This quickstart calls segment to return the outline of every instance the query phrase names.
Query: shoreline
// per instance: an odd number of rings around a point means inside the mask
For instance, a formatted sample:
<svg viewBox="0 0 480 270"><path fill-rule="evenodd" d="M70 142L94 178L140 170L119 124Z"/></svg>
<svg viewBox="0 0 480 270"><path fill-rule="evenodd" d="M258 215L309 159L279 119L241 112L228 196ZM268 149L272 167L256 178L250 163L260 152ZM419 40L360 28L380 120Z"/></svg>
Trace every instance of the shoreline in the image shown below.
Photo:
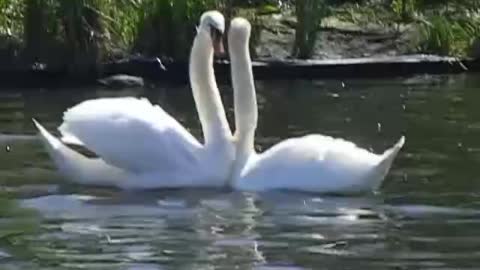
<svg viewBox="0 0 480 270"><path fill-rule="evenodd" d="M281 80L304 79L383 78L414 75L419 74L454 74L480 71L480 59L461 59L450 57L417 54L417 55L370 57L341 59L307 60L293 60L257 59L252 62L254 75L256 80ZM99 85L98 80L104 77L121 74L141 77L154 83L174 83L181 84L188 83L188 63L183 61L171 62L165 65L165 70L159 68L157 58L132 61L127 59L103 64L99 67L100 72L86 72L79 74L69 73L67 69L50 69L46 68L40 69L31 67L14 69L0 67L0 88L15 88L74 87ZM214 65L216 77L219 82L230 81L230 71L229 60L217 60Z"/></svg>

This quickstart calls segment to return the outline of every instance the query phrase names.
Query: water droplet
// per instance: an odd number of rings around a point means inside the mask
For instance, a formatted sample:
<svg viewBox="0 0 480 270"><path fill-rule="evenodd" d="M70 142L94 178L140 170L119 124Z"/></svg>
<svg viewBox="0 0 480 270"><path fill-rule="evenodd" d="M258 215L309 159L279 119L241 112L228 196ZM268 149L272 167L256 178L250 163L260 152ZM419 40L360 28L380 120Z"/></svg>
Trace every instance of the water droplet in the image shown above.
<svg viewBox="0 0 480 270"><path fill-rule="evenodd" d="M377 123L377 132L379 132L380 133L382 129L382 127L381 123Z"/></svg>
<svg viewBox="0 0 480 270"><path fill-rule="evenodd" d="M346 86L344 82L342 80L341 84L342 88L345 88Z"/></svg>
<svg viewBox="0 0 480 270"><path fill-rule="evenodd" d="M8 144L5 149L7 153L10 152L11 152L11 148Z"/></svg>

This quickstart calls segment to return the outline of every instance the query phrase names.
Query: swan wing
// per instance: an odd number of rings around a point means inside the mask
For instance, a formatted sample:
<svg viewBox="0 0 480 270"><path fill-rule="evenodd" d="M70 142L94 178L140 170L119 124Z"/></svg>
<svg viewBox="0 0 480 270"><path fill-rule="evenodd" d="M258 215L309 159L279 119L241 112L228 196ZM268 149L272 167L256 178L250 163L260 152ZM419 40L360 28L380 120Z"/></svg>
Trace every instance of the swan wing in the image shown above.
<svg viewBox="0 0 480 270"><path fill-rule="evenodd" d="M127 97L123 98L104 98L85 101L71 108L64 113L63 122L59 129L65 141L83 145L95 153L108 163L117 167L135 172L153 170L170 170L196 161L195 151L201 147L199 142L179 123L161 108L153 105L147 99L141 98Z"/></svg>

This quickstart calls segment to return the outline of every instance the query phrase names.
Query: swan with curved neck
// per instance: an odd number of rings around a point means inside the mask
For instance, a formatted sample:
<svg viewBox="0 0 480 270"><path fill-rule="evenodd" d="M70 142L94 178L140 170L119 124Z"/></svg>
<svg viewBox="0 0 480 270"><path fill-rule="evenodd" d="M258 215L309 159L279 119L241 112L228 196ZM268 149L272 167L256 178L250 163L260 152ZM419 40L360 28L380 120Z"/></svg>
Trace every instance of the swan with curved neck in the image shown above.
<svg viewBox="0 0 480 270"><path fill-rule="evenodd" d="M190 78L192 90L205 139L205 145L201 144L177 121L157 105L153 105L147 100L130 97L118 98L102 98L83 102L64 112L64 121L59 129L63 137L61 141L50 134L38 122L34 120L48 151L61 173L76 183L119 187L126 189L141 189L171 187L223 187L231 171L234 155L234 148L232 137L213 72L213 57L214 51L223 49L221 37L225 28L223 15L216 11L208 11L202 15L190 56ZM89 159L66 146L64 142L81 145L98 155L99 159Z"/></svg>
<svg viewBox="0 0 480 270"><path fill-rule="evenodd" d="M391 148L380 155L375 154L363 149L359 148L353 143L318 134L284 140L263 153L257 154L254 149L254 137L258 117L254 82L248 46L250 36L251 26L247 20L240 18L235 18L231 24L228 39L230 51L232 79L234 98L236 130L234 139L236 143L236 157L232 172L231 185L236 189L254 191L264 191L274 189L283 189L313 192L338 193L353 193L373 191L378 188L387 174L394 159L404 143L404 136Z"/></svg>
<svg viewBox="0 0 480 270"><path fill-rule="evenodd" d="M225 143L225 140L229 141L231 137L231 132L226 118L224 109L216 82L213 67L213 58L214 53L223 53L223 47L222 36L225 30L224 18L222 14L216 11L211 11L203 14L201 18L196 37L193 43L189 66L190 82L199 117L201 123L206 145Z"/></svg>

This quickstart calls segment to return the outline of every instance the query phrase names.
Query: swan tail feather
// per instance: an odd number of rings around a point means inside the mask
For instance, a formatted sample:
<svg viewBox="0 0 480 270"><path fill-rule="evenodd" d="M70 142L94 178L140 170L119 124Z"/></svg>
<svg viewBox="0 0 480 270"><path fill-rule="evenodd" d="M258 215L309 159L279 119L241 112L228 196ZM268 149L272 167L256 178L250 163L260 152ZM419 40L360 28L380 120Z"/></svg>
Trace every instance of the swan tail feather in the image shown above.
<svg viewBox="0 0 480 270"><path fill-rule="evenodd" d="M373 190L378 189L387 175L395 159L399 152L402 148L405 142L405 138L403 135L394 146L386 150L381 156L380 161L377 166L374 167L372 172L368 178L372 181L371 186Z"/></svg>
<svg viewBox="0 0 480 270"><path fill-rule="evenodd" d="M81 155L68 147L62 143L59 139L55 137L46 130L36 119L32 119L35 126L39 132L40 137L50 157L53 161L60 173L67 177L71 177L73 175L77 175L81 170L81 165L86 163L85 161L87 158Z"/></svg>
<svg viewBox="0 0 480 270"><path fill-rule="evenodd" d="M115 167L109 165L100 159L90 159L75 151L67 146L59 139L50 134L39 122L34 119L31 119L36 127L50 157L53 161L59 172L66 178L76 183L83 184L101 186L119 186L119 179L125 178L125 172Z"/></svg>
<svg viewBox="0 0 480 270"><path fill-rule="evenodd" d="M39 134L43 142L47 149L47 150L51 156L55 156L58 150L62 148L63 144L56 138L45 129L36 119L32 118L32 121L39 132Z"/></svg>

